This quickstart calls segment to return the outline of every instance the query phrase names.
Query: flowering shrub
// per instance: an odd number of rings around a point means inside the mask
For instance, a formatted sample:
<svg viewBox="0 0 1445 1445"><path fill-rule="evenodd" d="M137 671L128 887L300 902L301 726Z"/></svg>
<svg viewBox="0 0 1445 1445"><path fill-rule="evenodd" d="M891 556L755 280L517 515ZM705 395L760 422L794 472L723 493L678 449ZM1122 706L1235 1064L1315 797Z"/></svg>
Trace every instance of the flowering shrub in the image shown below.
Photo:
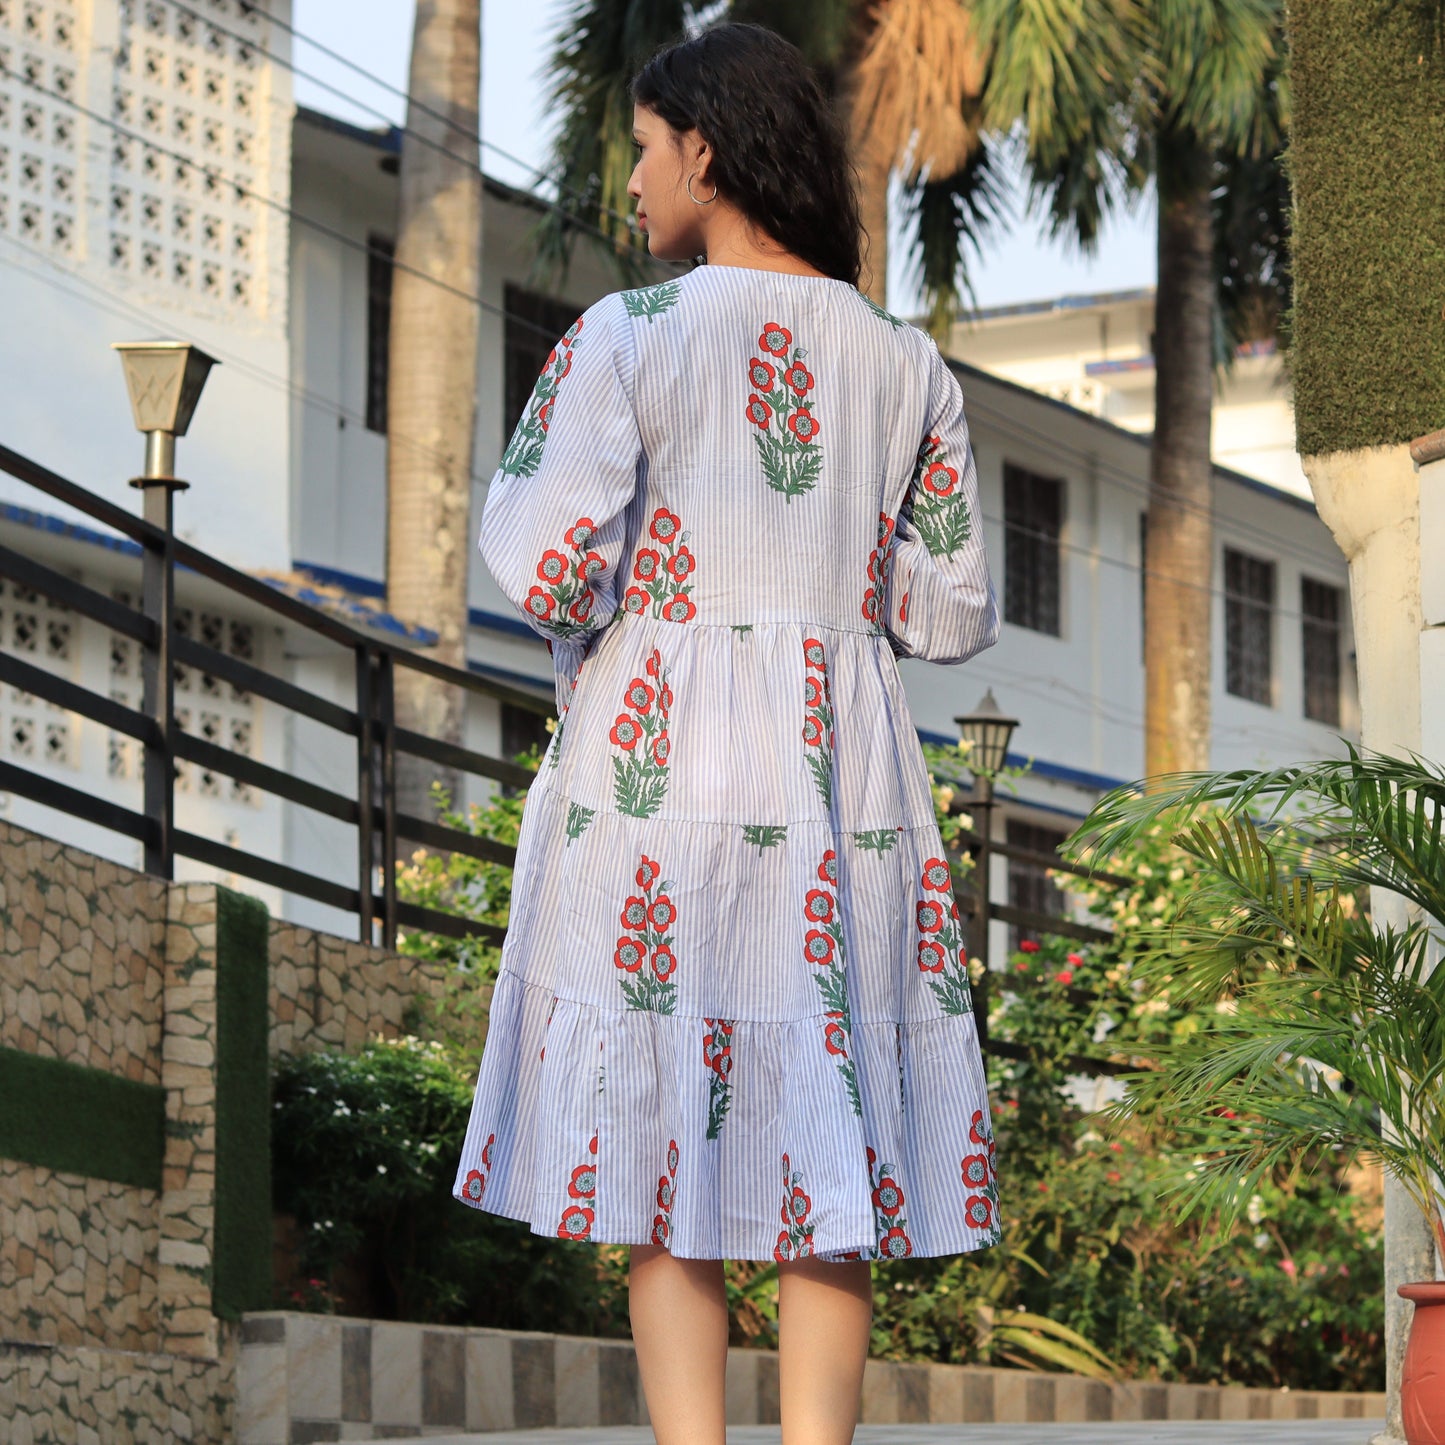
<svg viewBox="0 0 1445 1445"><path fill-rule="evenodd" d="M300 1235L300 1282L282 1284L279 1302L284 1306L393 1318L622 1336L627 1329L616 1259L532 1235L527 1225L462 1207L450 1195L471 1104L471 1073L445 1045L408 1038L373 1042L356 1054L321 1052L280 1061L273 1089L273 1192L276 1209L295 1218Z"/></svg>

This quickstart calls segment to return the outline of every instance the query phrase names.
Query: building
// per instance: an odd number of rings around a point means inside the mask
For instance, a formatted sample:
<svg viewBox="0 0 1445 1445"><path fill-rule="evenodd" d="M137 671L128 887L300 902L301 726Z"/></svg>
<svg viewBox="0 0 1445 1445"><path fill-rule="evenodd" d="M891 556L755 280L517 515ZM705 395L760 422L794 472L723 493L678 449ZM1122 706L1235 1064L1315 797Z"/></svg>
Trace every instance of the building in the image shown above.
<svg viewBox="0 0 1445 1445"><path fill-rule="evenodd" d="M0 443L131 508L139 450L110 341L160 335L192 340L220 359L179 458L194 487L177 502L178 530L227 561L389 635L425 642L425 620L389 618L384 607L385 463L385 341L400 139L397 129L366 130L292 105L286 68L288 34L233 0L0 0L0 430ZM1006 622L999 646L959 670L906 661L901 668L920 734L943 743L987 687L1021 720L1013 751L1034 765L1003 809L1015 840L1046 846L1107 787L1143 769L1141 528L1149 453L1137 412L1081 394L1058 401L973 359L958 366L972 425L988 536ZM1216 502L1214 763L1242 767L1330 752L1358 732L1344 561L1307 499L1221 466ZM545 200L486 181L474 511L543 358L576 313L616 283L582 248L560 295L531 282L531 231ZM181 780L182 825L284 861L331 860L338 881L355 882L341 825L193 768ZM100 727L2 690L0 755L134 805L140 786L135 751ZM208 691L205 677L187 677L189 726L262 760L342 791L355 786L350 765L279 708ZM134 695L133 659L104 629L2 582L2 645L100 690ZM0 473L0 540L107 589L135 576L124 546ZM350 677L310 656L271 618L222 612L198 577L178 583L186 624L242 656L263 656L318 693L345 697ZM551 691L548 655L477 563L470 579L469 663L475 670L544 695ZM537 736L534 716L487 701L471 708L466 741L484 753L512 753ZM131 844L10 797L5 817L134 863ZM345 933L353 925L326 909L278 896L272 910ZM1114 359L1140 356L1139 335L1113 350ZM1016 869L1018 891L1039 883Z"/></svg>
<svg viewBox="0 0 1445 1445"><path fill-rule="evenodd" d="M1154 426L1153 287L1121 292L1078 296L981 309L959 318L947 347L951 355L1143 435ZM1217 464L1309 499L1310 489L1296 454L1292 402L1281 355L1272 339L1242 346L1218 381L1213 416L1213 457Z"/></svg>

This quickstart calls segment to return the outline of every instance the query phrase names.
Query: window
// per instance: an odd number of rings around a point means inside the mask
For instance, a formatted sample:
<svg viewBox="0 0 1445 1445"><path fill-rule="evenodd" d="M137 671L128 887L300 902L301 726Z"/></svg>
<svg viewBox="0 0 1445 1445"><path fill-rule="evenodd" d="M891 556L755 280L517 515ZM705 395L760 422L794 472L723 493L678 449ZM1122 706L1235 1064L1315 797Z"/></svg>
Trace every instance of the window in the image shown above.
<svg viewBox="0 0 1445 1445"><path fill-rule="evenodd" d="M1228 693L1268 706L1273 703L1273 615L1275 599L1275 563L1227 548L1225 554L1226 687Z"/></svg>
<svg viewBox="0 0 1445 1445"><path fill-rule="evenodd" d="M1064 917L1067 911L1067 898L1050 877L1045 863L1010 858L1008 859L1007 894L1009 906L1051 917ZM1006 820L1006 840L1009 845L1051 856L1055 855L1068 834L1055 829L1011 818ZM1016 949L1021 938L1036 936L1039 928L1010 925L1010 950Z"/></svg>
<svg viewBox="0 0 1445 1445"><path fill-rule="evenodd" d="M1062 522L1064 482L1040 476L1009 463L1004 466L1005 575L1005 621L1053 636L1060 635L1060 540Z"/></svg>
<svg viewBox="0 0 1445 1445"><path fill-rule="evenodd" d="M1341 661L1341 620L1343 608L1343 594L1341 589L1306 577L1301 579L1304 715L1308 718L1334 726L1340 725Z"/></svg>
<svg viewBox="0 0 1445 1445"><path fill-rule="evenodd" d="M501 757L508 762L535 746L539 753L544 751L550 740L546 717L542 714L506 703L500 705L501 725Z"/></svg>
<svg viewBox="0 0 1445 1445"><path fill-rule="evenodd" d="M387 393L389 373L389 344L394 246L389 240L371 234L368 240L367 351L366 386L366 428L384 434L387 428Z"/></svg>
<svg viewBox="0 0 1445 1445"><path fill-rule="evenodd" d="M504 291L505 322L504 333L504 431L508 436L524 412L540 372L556 342L576 320L582 308L571 303L508 284Z"/></svg>

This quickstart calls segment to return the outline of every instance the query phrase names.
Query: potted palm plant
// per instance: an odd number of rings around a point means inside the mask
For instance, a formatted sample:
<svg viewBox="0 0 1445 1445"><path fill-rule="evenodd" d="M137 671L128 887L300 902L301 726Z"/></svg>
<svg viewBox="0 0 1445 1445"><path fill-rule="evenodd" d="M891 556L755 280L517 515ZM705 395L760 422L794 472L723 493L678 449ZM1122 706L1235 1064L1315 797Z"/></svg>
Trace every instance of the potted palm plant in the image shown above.
<svg viewBox="0 0 1445 1445"><path fill-rule="evenodd" d="M1204 866L1204 883L1153 937L1135 972L1141 992L1216 1006L1206 1027L1174 1041L1126 1082L1127 1093L1112 1109L1119 1116L1195 1121L1210 1150L1180 1187L1180 1211L1211 1210L1235 1218L1264 1174L1335 1151L1376 1159L1401 1185L1429 1223L1439 1264L1445 1256L1445 968L1435 968L1445 936L1445 771L1430 762L1351 750L1346 758L1266 771L1176 775L1106 795L1074 836L1066 850L1079 860L1107 855L1161 828ZM1415 1305L1402 1382L1402 1411L1409 1445L1445 1442L1445 1282L1425 1280L1399 1288ZM1369 889L1384 890L1403 903L1400 923L1380 927L1362 904ZM1238 1118L1231 1136L1219 1144L1219 1121Z"/></svg>

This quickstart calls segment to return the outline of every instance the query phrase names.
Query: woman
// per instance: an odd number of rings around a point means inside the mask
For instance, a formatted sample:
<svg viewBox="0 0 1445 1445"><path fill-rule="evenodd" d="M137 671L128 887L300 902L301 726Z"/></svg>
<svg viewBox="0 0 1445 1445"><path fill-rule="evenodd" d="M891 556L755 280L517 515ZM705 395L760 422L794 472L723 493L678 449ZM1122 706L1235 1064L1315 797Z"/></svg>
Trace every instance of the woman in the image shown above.
<svg viewBox="0 0 1445 1445"><path fill-rule="evenodd" d="M480 547L497 581L551 645L559 681L559 723L527 802L508 930L457 1197L559 1237L631 1244L631 1315L644 1393L660 1445L722 1445L727 1322L722 1259L779 1261L782 1422L789 1445L851 1441L871 1323L870 1260L966 1252L998 1238L986 1094L949 874L894 654L958 663L996 640L998 622L981 537L976 481L959 388L931 341L859 294L859 228L843 141L800 54L766 29L724 24L658 53L633 81L638 159L629 187L656 258L707 262L680 279L601 299L558 342L488 491Z"/></svg>

